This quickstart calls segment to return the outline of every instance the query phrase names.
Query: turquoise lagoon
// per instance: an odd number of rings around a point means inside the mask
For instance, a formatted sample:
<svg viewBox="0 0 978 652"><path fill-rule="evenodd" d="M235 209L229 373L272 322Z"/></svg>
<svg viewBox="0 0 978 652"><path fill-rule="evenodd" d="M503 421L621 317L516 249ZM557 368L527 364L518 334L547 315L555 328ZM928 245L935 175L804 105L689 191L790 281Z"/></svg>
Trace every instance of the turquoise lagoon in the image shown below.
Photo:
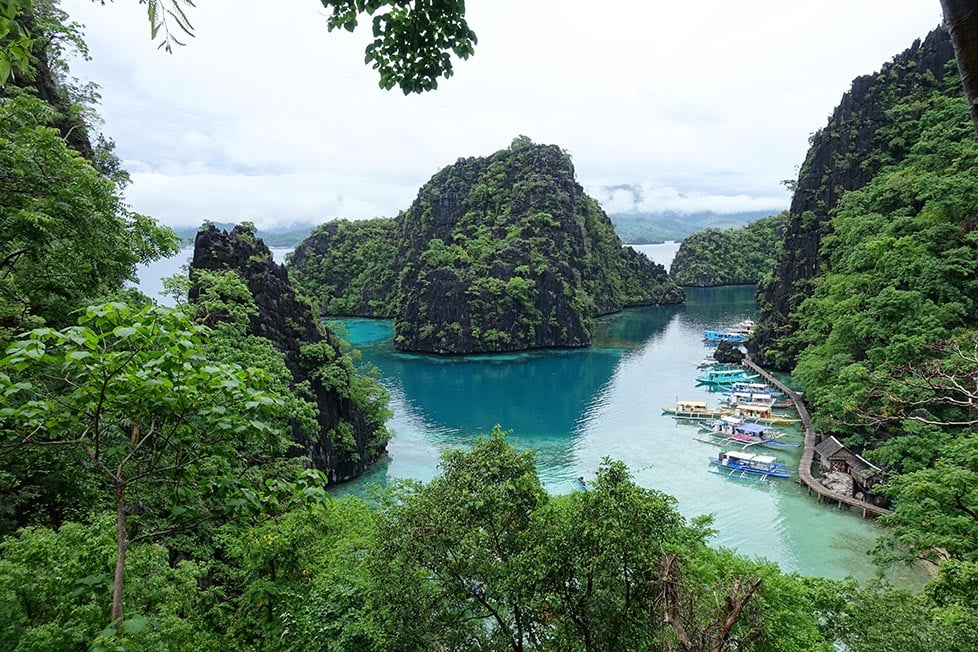
<svg viewBox="0 0 978 652"><path fill-rule="evenodd" d="M679 399L716 401L721 397L695 385L696 365L708 351L702 341L702 330L732 324L756 312L753 286L687 290L686 305L631 309L599 319L592 348L447 358L398 352L391 344L392 323L384 320L348 319L331 322L379 370L391 396L393 436L388 457L357 481L336 488L337 493L365 493L371 484L386 485L398 477L429 481L436 473L441 452L467 445L500 424L516 447L533 450L542 481L552 493L576 491L578 475L590 479L605 456L627 463L637 483L675 496L684 515L713 514L717 533L711 543L777 562L785 570L826 577L868 579L875 571L868 554L879 532L877 526L855 514L819 503L791 479L761 483L726 478L710 473L708 460L721 449L697 440L698 430L660 413ZM891 579L902 584L919 584L922 571L897 569ZM777 454L796 469L799 454L795 449ZM795 427L791 439L802 441Z"/></svg>
<svg viewBox="0 0 978 652"><path fill-rule="evenodd" d="M498 424L512 432L510 438L517 446L534 449L542 480L550 491L560 493L576 490L577 476L591 478L604 456L625 461L639 483L677 497L679 509L688 516L713 513L717 532L713 544L733 548L744 554L774 560L787 570L834 578L850 575L863 580L875 573L867 553L879 532L873 522L819 503L790 479L761 484L724 478L708 473L708 459L720 449L695 440L697 429L662 415L660 409L680 399L717 401L718 396L695 384L696 364L708 351L701 339L703 330L734 323L756 312L752 286L688 290L686 305L628 310L599 319L592 348L535 352L501 356L436 357L400 353L391 346L391 322L382 320L344 320L345 335L382 374L382 381L391 392L393 416L389 424L394 434L385 459L357 481L335 487L333 492L366 494L370 484L386 485L396 478L430 479L436 474L440 454L447 449L466 446ZM180 272L193 250L186 248L174 256L138 269L139 288L165 304L172 300L159 294L163 277ZM678 243L633 246L668 268ZM924 573L902 570L892 578L903 584L919 585ZM797 466L797 454L778 452L792 466ZM272 250L277 261L290 249Z"/></svg>

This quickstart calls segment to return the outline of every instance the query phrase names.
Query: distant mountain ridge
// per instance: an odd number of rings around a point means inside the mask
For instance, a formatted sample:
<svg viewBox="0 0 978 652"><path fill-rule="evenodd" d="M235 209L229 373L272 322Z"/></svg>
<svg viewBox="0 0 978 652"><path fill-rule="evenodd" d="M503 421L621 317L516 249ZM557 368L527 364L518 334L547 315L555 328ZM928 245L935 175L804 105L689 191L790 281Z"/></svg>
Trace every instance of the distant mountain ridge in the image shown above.
<svg viewBox="0 0 978 652"><path fill-rule="evenodd" d="M708 228L721 229L731 229L743 227L759 219L776 213L776 211L751 211L732 213L719 213L712 211L685 213L677 211L661 211L608 214L617 234L624 244L655 244L667 241L680 241L694 233ZM286 226L257 229L256 234L270 247L294 247L309 236L318 224L310 223L297 223ZM191 244L201 226L174 227L174 231L187 245ZM236 222L208 222L221 230L230 231L236 226Z"/></svg>
<svg viewBox="0 0 978 652"><path fill-rule="evenodd" d="M274 227L267 229L257 229L256 234L268 247L293 247L310 235L315 225L311 223L298 223L280 227ZM174 227L174 231L187 244L193 244L196 234L207 224L212 224L216 229L231 232L238 223L232 222L228 223L218 222L206 222L198 226Z"/></svg>
<svg viewBox="0 0 978 652"><path fill-rule="evenodd" d="M718 229L741 228L761 218L775 214L778 211L751 211L732 213L719 213L712 211L685 213L677 211L617 213L608 214L621 241L630 244L653 244L668 241L680 241L692 234L709 228Z"/></svg>

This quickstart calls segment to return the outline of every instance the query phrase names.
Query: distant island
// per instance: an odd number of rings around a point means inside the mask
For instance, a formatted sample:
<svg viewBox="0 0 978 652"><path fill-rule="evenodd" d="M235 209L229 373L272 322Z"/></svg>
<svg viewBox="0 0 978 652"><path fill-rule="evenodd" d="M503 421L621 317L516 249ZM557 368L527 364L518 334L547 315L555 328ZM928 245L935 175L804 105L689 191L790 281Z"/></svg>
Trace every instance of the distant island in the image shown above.
<svg viewBox="0 0 978 652"><path fill-rule="evenodd" d="M684 294L669 278L664 268L622 244L606 214L576 181L570 157L556 145L538 145L520 136L511 146L488 157L461 159L437 173L420 190L411 208L393 220L329 223L318 228L293 253L290 271L298 289L317 300L326 313L395 318L395 345L402 350L448 354L511 351L539 348L589 346L595 317L633 306L683 302Z"/></svg>
<svg viewBox="0 0 978 652"><path fill-rule="evenodd" d="M752 211L732 213L719 213L711 211L684 213L673 211L654 212L609 213L610 218L621 241L630 244L657 244L669 241L678 242L695 233L709 228L722 230L739 228L770 215L777 211Z"/></svg>
<svg viewBox="0 0 978 652"><path fill-rule="evenodd" d="M743 284L757 284L772 270L781 250L787 216L786 212L779 215L765 217L740 228L724 230L709 228L689 236L682 241L670 268L670 274L675 282L683 286L707 287Z"/></svg>

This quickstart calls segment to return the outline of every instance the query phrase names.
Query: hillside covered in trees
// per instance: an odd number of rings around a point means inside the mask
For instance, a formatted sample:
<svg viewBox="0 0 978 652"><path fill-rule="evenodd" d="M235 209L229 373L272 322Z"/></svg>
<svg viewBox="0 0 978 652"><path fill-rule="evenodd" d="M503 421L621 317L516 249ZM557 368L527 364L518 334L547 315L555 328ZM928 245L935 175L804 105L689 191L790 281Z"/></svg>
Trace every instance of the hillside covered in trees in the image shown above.
<svg viewBox="0 0 978 652"><path fill-rule="evenodd" d="M711 229L695 233L683 240L670 268L670 275L677 284L684 286L707 287L738 284L756 284L770 272L778 256L783 238L786 213L760 219L744 227L724 231Z"/></svg>
<svg viewBox="0 0 978 652"><path fill-rule="evenodd" d="M925 557L941 565L929 593L943 606L975 614L974 578L978 576L978 465L978 422L973 411L978 370L978 325L976 273L978 196L978 141L961 87L948 34L939 28L882 67L877 74L857 78L826 126L815 134L800 175L781 254L773 275L761 286L761 328L749 346L755 358L788 370L804 384L817 427L838 437L891 474L886 491L896 502L895 514L880 519L892 528L878 551L897 558ZM973 629L969 641L978 641Z"/></svg>
<svg viewBox="0 0 978 652"><path fill-rule="evenodd" d="M910 651L973 652L978 635L977 436L972 411L978 360L973 309L977 143L953 73L939 78L924 61L941 48L939 33L883 72L907 83L888 100L877 134L888 144L873 175L845 195L824 221L818 273L794 289L809 289L793 306L798 367L822 425L842 432L897 474L889 486L899 504L878 551L882 559L940 555L939 571L922 593L786 574L771 563L710 546L710 518L682 516L674 498L636 485L622 463L605 459L589 489L554 496L543 489L530 452L515 451L498 430L463 451L448 451L431 482L400 482L374 500L329 497L326 473L314 466L319 453L342 469L379 450L358 439L359 425L385 422L383 391L314 317L311 302L292 291L287 274L249 228L203 231L179 307L160 307L124 284L138 265L174 251L175 233L130 210L123 199L126 175L64 77L68 43L81 47L77 29L52 0L35 0L30 17L33 68L0 90L0 614L0 650L43 652L74 650L586 651L635 650L742 652ZM437 245L421 228L443 226L434 200L464 186L471 165L463 161L421 192L414 276L449 257L456 271L485 244L478 223ZM576 226L605 222L575 190L569 166L557 148L515 147L506 157L539 156L554 163L568 198L552 196L551 184L531 173L504 198L511 213L537 191L587 210L573 214ZM574 280L598 310L646 291L623 275L619 285L595 278ZM530 212L508 226L524 234L504 244L531 252L555 213ZM554 247L589 242L593 258L619 245L605 228L597 242L567 236ZM372 310L367 286L388 281L352 275ZM351 239L351 251L368 251L369 237ZM631 257L596 263L630 270ZM476 194L489 211L494 194Z"/></svg>
<svg viewBox="0 0 978 652"><path fill-rule="evenodd" d="M607 216L576 182L570 158L556 146L539 146L521 136L508 148L489 157L463 159L437 173L420 191L412 207L393 220L375 220L364 223L327 223L294 251L289 266L299 288L318 300L327 313L395 317L395 346L405 350L447 354L588 346L595 317L631 306L682 302L683 296L661 266L621 244Z"/></svg>

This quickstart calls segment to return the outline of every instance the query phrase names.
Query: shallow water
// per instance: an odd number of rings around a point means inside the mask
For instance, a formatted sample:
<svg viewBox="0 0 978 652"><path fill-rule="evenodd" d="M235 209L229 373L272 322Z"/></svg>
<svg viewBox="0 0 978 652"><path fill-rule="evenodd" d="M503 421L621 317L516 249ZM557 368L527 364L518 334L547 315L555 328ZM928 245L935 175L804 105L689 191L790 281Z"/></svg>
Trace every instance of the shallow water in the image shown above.
<svg viewBox="0 0 978 652"><path fill-rule="evenodd" d="M392 397L391 439L388 456L357 481L334 487L333 492L366 494L371 483L384 485L395 478L429 479L435 475L441 451L467 445L499 423L517 446L534 449L542 481L552 493L576 491L578 475L590 478L604 456L624 460L640 484L674 495L684 515L714 514L717 533L712 543L775 561L785 570L834 578L852 576L864 580L876 572L867 555L879 531L873 522L819 503L790 479L760 483L723 478L708 472L708 461L720 448L696 441L697 428L680 424L660 412L678 399L717 401L718 396L695 384L696 364L708 351L701 339L703 330L731 325L756 313L752 286L688 290L686 305L632 309L599 319L592 348L449 358L399 353L391 346L392 323L384 320L343 320L346 336L381 372ZM138 269L140 290L167 304L170 300L159 295L162 277L180 272L193 251L188 247L172 257ZM634 246L654 260L668 267L679 244ZM918 569L898 569L889 576L900 585L919 586L927 575ZM790 467L796 467L799 451L775 451ZM281 261L290 248L273 249L274 259Z"/></svg>
<svg viewBox="0 0 978 652"><path fill-rule="evenodd" d="M764 483L726 478L708 473L708 460L721 449L699 441L696 426L680 424L660 411L680 399L718 401L720 396L695 385L696 365L708 351L701 341L703 329L728 326L754 314L753 286L689 290L686 305L631 309L599 319L592 348L447 358L398 352L392 347L390 321L355 319L336 321L366 360L377 366L392 397L390 456L360 480L337 488L337 492L364 492L370 483L385 484L395 478L431 479L436 473L441 451L465 446L500 423L517 447L534 449L541 479L550 492L562 493L575 490L577 476L591 478L604 456L625 461L639 484L674 495L684 515L714 514L717 534L711 543L775 561L785 570L833 578L852 576L864 580L876 572L867 554L879 532L874 524L850 512L819 504L792 480L770 480ZM921 571L897 569L891 577L900 584L917 585L923 577ZM796 469L801 449L771 452ZM792 441L802 442L799 428L787 426Z"/></svg>

